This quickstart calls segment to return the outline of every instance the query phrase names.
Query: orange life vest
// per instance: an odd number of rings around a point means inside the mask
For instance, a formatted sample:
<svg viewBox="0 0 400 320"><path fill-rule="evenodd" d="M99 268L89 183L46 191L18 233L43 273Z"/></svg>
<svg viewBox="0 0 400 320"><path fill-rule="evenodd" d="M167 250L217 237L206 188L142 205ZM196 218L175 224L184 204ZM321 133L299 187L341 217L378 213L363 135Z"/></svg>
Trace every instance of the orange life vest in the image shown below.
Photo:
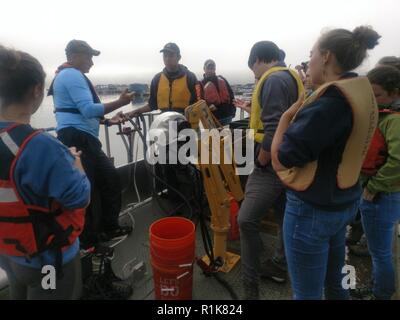
<svg viewBox="0 0 400 320"><path fill-rule="evenodd" d="M60 251L66 248L73 243L83 230L85 209L68 210L64 209L57 202L49 200L49 207L43 207L25 203L17 189L14 179L14 172L16 164L24 149L31 139L42 131L36 130L27 125L18 125L16 124L0 131L0 161L1 165L0 170L0 254L15 256L24 256L28 258L34 257L42 252L50 249L54 249Z"/></svg>
<svg viewBox="0 0 400 320"><path fill-rule="evenodd" d="M368 150L365 158L363 164L361 172L367 176L372 176L376 174L379 169L386 161L388 153L387 152L387 146L385 138L382 133L378 125L378 127L375 130ZM390 114L395 113L400 114L400 113L389 109L383 109L379 110L379 114Z"/></svg>
<svg viewBox="0 0 400 320"><path fill-rule="evenodd" d="M230 103L230 96L228 88L225 81L220 77L217 77L218 81L218 89L216 86L212 81L208 81L204 86L204 97L208 105L212 104L216 106L227 103Z"/></svg>

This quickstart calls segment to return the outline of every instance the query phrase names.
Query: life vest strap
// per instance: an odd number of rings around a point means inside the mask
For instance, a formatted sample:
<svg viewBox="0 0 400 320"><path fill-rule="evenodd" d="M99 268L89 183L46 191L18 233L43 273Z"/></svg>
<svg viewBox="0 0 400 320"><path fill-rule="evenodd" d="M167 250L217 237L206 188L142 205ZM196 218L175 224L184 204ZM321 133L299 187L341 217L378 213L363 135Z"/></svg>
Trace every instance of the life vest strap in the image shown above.
<svg viewBox="0 0 400 320"><path fill-rule="evenodd" d="M14 217L1 217L0 215L0 223L13 223L18 224L33 223L34 218L32 216Z"/></svg>
<svg viewBox="0 0 400 320"><path fill-rule="evenodd" d="M82 113L78 110L80 109L74 108L56 108L54 111L54 113L69 113L76 114L80 114Z"/></svg>

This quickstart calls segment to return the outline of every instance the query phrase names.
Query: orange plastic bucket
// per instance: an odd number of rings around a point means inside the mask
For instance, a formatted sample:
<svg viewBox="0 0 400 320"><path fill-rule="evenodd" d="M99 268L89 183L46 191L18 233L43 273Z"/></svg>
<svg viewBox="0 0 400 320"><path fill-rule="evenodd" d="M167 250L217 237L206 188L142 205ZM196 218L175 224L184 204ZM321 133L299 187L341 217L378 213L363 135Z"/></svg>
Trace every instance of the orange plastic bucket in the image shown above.
<svg viewBox="0 0 400 320"><path fill-rule="evenodd" d="M195 255L195 226L192 221L181 217L169 217L158 220L150 226L150 251L155 292L155 298L159 300L182 300L191 299L192 295L193 271L193 263Z"/></svg>

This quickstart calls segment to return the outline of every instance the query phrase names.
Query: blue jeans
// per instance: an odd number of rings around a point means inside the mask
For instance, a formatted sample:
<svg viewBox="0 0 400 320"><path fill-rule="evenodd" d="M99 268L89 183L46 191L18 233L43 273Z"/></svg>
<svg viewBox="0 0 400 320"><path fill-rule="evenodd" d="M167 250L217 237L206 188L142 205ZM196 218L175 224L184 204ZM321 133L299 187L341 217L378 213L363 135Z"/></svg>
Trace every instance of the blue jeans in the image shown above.
<svg viewBox="0 0 400 320"><path fill-rule="evenodd" d="M303 201L291 192L287 190L287 199L283 227L286 257L293 290L294 300L318 300L322 299L325 287L325 298L335 300L349 298L349 292L342 287L343 274L342 269L345 263L345 233L347 224L354 219L359 202L357 201L347 209L339 211L325 211L317 208Z"/></svg>
<svg viewBox="0 0 400 320"><path fill-rule="evenodd" d="M386 193L379 194L377 199L372 202L361 199L360 208L362 218L362 222L366 236L369 250L372 258L373 274L374 282L373 293L377 299L390 299L395 291L395 276L392 255L393 237L397 223L400 219L400 192L395 193Z"/></svg>

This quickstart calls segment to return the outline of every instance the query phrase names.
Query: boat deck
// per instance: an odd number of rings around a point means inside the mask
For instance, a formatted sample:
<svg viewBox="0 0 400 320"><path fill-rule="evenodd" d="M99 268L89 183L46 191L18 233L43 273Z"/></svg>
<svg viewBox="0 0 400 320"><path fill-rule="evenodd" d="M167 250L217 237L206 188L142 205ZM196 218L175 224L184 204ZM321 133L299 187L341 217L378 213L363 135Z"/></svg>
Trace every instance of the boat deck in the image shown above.
<svg viewBox="0 0 400 320"><path fill-rule="evenodd" d="M135 257L137 261L144 261L146 265L146 272L143 278L133 284L134 288L134 292L131 299L154 299L154 288L151 265L149 256L150 246L148 232L150 225L158 219L164 217L156 201L152 201L142 207L135 210L133 216L135 220L135 227L133 232L126 240L116 247L113 265L114 272L119 275L125 264ZM199 266L195 264L193 272L193 300L228 300L232 299L229 293L215 278L211 277L205 276ZM291 299L291 294L290 283L279 284L266 280L262 280L260 290L262 299ZM240 299L243 295L241 287L241 267L240 262L228 273L219 273L220 277L228 282ZM274 236L262 232L263 241L265 245L265 251L262 255L262 259L266 259L273 251L273 246L276 240ZM202 244L201 233L197 229L196 240L196 257L202 257L205 252ZM228 242L228 251L233 253L240 254L240 240Z"/></svg>
<svg viewBox="0 0 400 320"><path fill-rule="evenodd" d="M134 277L129 278L133 286L133 294L129 299L140 300L154 299L154 288L150 258L149 229L150 225L158 219L165 217L157 200L150 198L150 191L151 180L145 172L138 167L137 179L141 193L142 199L147 198L147 201L143 201L140 205L129 211L134 221L134 229L131 235L115 247L115 253L112 262L113 271L118 276L123 277L125 265L134 266L144 262L144 272L136 272ZM230 293L213 277L205 276L199 266L195 264L193 272L193 292L192 299L197 300L232 300ZM270 300L284 300L292 298L290 282L279 284L263 278L260 283L260 291L261 299ZM371 262L369 258L360 258L352 256L347 256L347 264L355 266L357 273L357 287L366 285L370 282L371 270ZM226 280L239 298L243 298L243 294L241 282L241 266L240 262L227 274L219 273L221 279ZM261 253L261 260L265 260L272 255L276 239L275 235L271 230L274 224L269 222L269 228L262 227L261 236L263 240L265 250ZM124 207L137 201L130 179L125 178L132 173L126 167L119 170L125 186L124 199ZM205 253L201 236L200 228L198 228L196 236L196 257L202 257ZM235 241L228 241L228 251L233 253L240 254L240 240ZM8 299L8 287L0 288L0 299ZM130 222L129 214L124 214L121 218L121 223ZM162 207L168 207L168 201L162 200ZM179 212L189 212L183 209Z"/></svg>

